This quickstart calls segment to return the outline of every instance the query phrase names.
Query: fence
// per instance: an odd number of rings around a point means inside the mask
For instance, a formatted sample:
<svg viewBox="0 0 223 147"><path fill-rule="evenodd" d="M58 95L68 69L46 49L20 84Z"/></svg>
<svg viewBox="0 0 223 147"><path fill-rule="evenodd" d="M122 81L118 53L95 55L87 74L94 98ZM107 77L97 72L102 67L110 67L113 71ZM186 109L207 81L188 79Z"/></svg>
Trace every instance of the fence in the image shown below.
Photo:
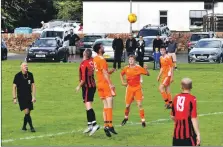
<svg viewBox="0 0 223 147"><path fill-rule="evenodd" d="M25 35L17 34L2 34L2 38L4 39L9 50L10 51L25 51L25 49L35 41L39 36L39 34L29 34ZM172 37L175 38L175 39L178 44L178 50L183 50L183 51L187 50L187 41L191 35L191 32L172 32ZM120 34L120 36L123 40L125 42L127 39L129 35L128 33L124 33ZM217 32L217 37L222 38L223 38L223 32ZM115 34L108 34L109 39L110 38L114 38L115 36ZM79 34L80 38L83 38L84 34Z"/></svg>

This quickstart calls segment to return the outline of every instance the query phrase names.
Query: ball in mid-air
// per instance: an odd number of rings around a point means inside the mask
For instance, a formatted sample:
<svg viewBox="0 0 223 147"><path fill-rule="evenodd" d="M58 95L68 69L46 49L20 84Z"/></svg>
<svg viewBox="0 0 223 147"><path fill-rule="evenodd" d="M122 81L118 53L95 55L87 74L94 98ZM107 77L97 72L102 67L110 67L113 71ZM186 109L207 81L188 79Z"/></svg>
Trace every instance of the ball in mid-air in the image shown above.
<svg viewBox="0 0 223 147"><path fill-rule="evenodd" d="M132 13L128 15L128 21L131 23L135 23L137 20L137 16L133 13Z"/></svg>

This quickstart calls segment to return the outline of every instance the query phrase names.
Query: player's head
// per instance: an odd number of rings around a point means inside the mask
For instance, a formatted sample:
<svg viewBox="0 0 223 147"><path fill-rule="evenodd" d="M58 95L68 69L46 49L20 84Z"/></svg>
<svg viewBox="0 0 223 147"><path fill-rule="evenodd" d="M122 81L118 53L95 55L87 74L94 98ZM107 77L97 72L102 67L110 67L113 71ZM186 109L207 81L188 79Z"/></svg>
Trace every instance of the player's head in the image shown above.
<svg viewBox="0 0 223 147"><path fill-rule="evenodd" d="M191 90L192 88L192 80L189 78L184 78L181 80L181 84L182 90Z"/></svg>
<svg viewBox="0 0 223 147"><path fill-rule="evenodd" d="M93 48L94 51L98 54L99 54L103 55L104 53L104 48L102 44L100 43L96 43Z"/></svg>
<svg viewBox="0 0 223 147"><path fill-rule="evenodd" d="M129 65L134 65L135 63L136 58L135 55L130 55L129 58Z"/></svg>
<svg viewBox="0 0 223 147"><path fill-rule="evenodd" d="M23 72L27 72L28 70L28 66L27 62L23 61L25 62L21 62L20 66L21 68L22 73Z"/></svg>
<svg viewBox="0 0 223 147"><path fill-rule="evenodd" d="M83 57L86 59L90 59L92 57L92 53L91 49L86 49L83 53Z"/></svg>
<svg viewBox="0 0 223 147"><path fill-rule="evenodd" d="M73 29L70 29L70 33L73 34Z"/></svg>
<svg viewBox="0 0 223 147"><path fill-rule="evenodd" d="M118 38L119 40L120 36L119 34L118 34L116 34L116 38Z"/></svg>
<svg viewBox="0 0 223 147"><path fill-rule="evenodd" d="M160 48L160 51L161 55L165 55L166 53L166 48L163 44Z"/></svg>
<svg viewBox="0 0 223 147"><path fill-rule="evenodd" d="M129 38L132 39L132 37L133 39L132 34L129 34Z"/></svg>
<svg viewBox="0 0 223 147"><path fill-rule="evenodd" d="M160 34L157 34L157 39L160 39Z"/></svg>
<svg viewBox="0 0 223 147"><path fill-rule="evenodd" d="M143 36L139 36L139 39L142 40L143 40Z"/></svg>

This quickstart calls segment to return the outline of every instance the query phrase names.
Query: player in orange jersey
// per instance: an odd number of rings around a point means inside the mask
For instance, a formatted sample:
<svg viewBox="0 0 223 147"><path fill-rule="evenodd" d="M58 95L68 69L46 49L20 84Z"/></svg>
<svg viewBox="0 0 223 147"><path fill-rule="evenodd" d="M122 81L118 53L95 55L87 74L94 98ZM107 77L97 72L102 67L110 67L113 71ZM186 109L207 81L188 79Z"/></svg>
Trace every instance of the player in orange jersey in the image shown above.
<svg viewBox="0 0 223 147"><path fill-rule="evenodd" d="M101 45L103 44L97 43L99 44L95 44L93 48L94 50L97 54L97 56L95 56L93 60L97 78L97 87L99 96L103 102L104 106L103 114L104 120L104 129L106 136L111 137L111 131L113 134L117 134L116 130L115 132L113 125L112 124L113 117L112 119L113 113L112 115L113 109L113 97L116 95L114 90L114 86L111 81L110 78L110 74L114 72L115 70L113 69L112 71L108 71L108 66L106 61L103 57L104 51L104 47Z"/></svg>
<svg viewBox="0 0 223 147"><path fill-rule="evenodd" d="M143 96L142 88L140 80L140 76L143 75L148 75L149 77L149 73L147 65L144 65L144 68L143 68L135 63L135 57L134 55L130 55L129 58L129 65L124 68L121 72L120 76L121 80L123 86L126 86L126 93L125 100L126 104L125 113L125 117L121 124L122 126L125 125L128 120L128 117L130 110L131 103L135 100L136 100L139 110L140 118L141 118L142 126L145 127L146 125L145 121L144 110L142 106ZM125 82L123 77L125 74L127 83Z"/></svg>
<svg viewBox="0 0 223 147"><path fill-rule="evenodd" d="M164 101L165 101L165 105L166 109L171 109L172 105L172 100L170 90L170 85L173 81L173 62L171 57L166 54L166 49L163 45L160 50L161 54L160 61L160 66L161 66L159 74L157 78L157 81L161 81L160 82L159 90L162 96Z"/></svg>

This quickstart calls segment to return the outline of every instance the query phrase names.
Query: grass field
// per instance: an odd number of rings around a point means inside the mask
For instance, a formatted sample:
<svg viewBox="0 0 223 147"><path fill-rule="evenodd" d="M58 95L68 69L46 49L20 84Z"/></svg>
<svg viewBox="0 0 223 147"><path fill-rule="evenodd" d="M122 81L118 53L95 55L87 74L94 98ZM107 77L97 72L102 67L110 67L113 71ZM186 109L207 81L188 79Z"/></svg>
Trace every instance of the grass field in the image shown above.
<svg viewBox="0 0 223 147"><path fill-rule="evenodd" d="M116 87L117 97L115 97L113 118L116 130L119 134L110 138L106 137L102 129L90 137L81 132L86 126L86 113L82 101L81 92L75 94L75 88L78 82L78 64L40 63L29 63L29 69L34 75L35 81L37 88L37 102L32 113L33 122L37 132L32 134L30 131L24 132L20 130L22 126L24 113L19 111L19 106L12 103L12 83L14 76L20 69L19 65L21 61L4 61L2 64L2 145L7 146L41 146L45 145L50 146L66 146L70 145L107 146L111 145L115 146L170 146L172 142L173 122L169 120L169 110L164 110L164 103L158 91L156 79L158 72L151 70L151 77L144 77L143 89L145 97L144 106L147 125L146 129L141 127L139 115L135 102L132 106L129 121L126 126L120 128L120 124L123 119L124 113L124 100L125 88L120 85L119 72L112 74L112 80ZM180 80L184 77L190 77L193 81L193 89L192 93L197 96L200 128L202 141L202 146L223 146L223 68L223 64L179 64L179 71L175 71L175 80L171 87L173 95L180 92ZM102 115L102 104L96 93L94 107L98 123L103 126ZM148 64L150 68L152 64Z"/></svg>

